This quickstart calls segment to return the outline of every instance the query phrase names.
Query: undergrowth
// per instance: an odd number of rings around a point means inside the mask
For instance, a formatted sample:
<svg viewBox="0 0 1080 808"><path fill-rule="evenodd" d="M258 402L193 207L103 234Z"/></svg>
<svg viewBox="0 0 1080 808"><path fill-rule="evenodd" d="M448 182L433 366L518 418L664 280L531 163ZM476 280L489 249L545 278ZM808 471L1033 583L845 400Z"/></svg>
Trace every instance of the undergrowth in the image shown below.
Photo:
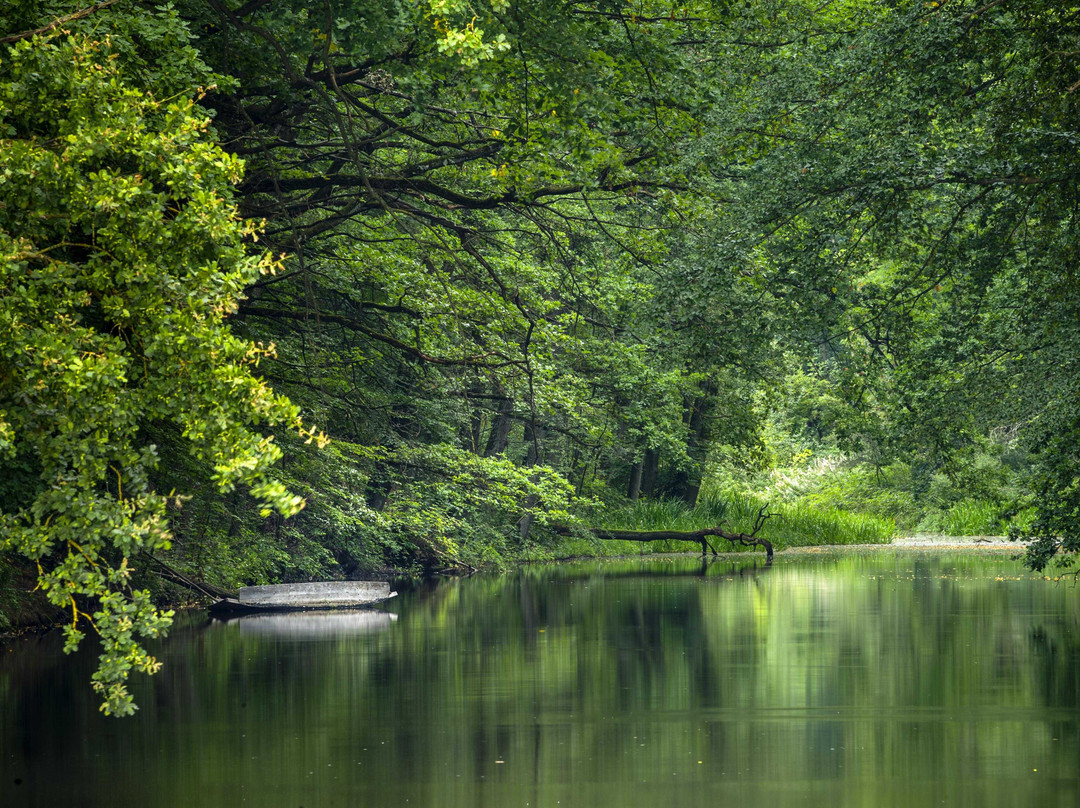
<svg viewBox="0 0 1080 808"><path fill-rule="evenodd" d="M662 499L643 499L624 508L611 508L594 515L590 523L597 529L689 532L720 526L733 532L751 533L758 515L766 501L748 494L714 492L702 494L694 508L680 500ZM804 504L806 503L768 503L768 517L758 534L779 550L789 547L821 545L844 545L888 543L896 529L891 519ZM544 553L556 558L584 555L617 555L648 552L687 552L701 549L698 541L663 540L645 543L594 539L583 534L562 539ZM708 540L719 551L761 550L731 543L715 535Z"/></svg>

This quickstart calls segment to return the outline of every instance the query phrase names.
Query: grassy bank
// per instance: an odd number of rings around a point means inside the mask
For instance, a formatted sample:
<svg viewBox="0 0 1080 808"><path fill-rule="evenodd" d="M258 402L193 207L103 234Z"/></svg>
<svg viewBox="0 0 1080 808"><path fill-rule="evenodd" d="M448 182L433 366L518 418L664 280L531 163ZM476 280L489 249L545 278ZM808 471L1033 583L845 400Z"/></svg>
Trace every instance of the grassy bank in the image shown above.
<svg viewBox="0 0 1080 808"><path fill-rule="evenodd" d="M627 507L602 510L592 515L591 524L602 529L648 531L694 531L727 523L734 532L750 533L760 510L766 501L748 494L712 492L700 497L696 506L691 507L681 500L645 499ZM789 547L819 545L846 545L888 543L896 531L892 519L799 503L779 503L768 507L770 516L758 534L779 550ZM613 555L647 552L683 552L700 550L699 543L669 540L646 543L595 540L583 536L564 538L546 550L552 558L588 555ZM721 552L747 549L717 538L713 543Z"/></svg>

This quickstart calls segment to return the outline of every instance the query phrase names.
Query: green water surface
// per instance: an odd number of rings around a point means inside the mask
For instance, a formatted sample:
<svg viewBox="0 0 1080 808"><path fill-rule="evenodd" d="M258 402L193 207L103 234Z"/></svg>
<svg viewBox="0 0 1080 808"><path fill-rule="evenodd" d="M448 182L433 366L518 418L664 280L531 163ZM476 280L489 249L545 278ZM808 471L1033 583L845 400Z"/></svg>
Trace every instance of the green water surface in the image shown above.
<svg viewBox="0 0 1080 808"><path fill-rule="evenodd" d="M282 806L565 807L766 806L1074 806L1080 804L1080 587L1030 574L1008 556L883 550L778 556L770 568L760 558L710 563L684 556L530 567L514 573L444 581L401 594L386 610L397 616L347 613L219 622L192 615L157 650L164 671L136 684L139 713L132 720L101 717L88 682L95 652L64 658L55 635L20 641L0 649L0 806Z"/></svg>

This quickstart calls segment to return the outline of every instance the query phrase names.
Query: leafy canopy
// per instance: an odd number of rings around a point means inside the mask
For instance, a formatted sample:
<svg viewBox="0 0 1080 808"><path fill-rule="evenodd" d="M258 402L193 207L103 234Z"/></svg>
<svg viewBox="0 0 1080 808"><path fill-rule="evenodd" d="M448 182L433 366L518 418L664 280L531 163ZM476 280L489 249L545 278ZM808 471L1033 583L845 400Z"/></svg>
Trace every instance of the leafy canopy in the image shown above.
<svg viewBox="0 0 1080 808"><path fill-rule="evenodd" d="M38 565L40 587L54 604L71 609L66 649L77 647L87 623L102 637L103 653L93 680L107 714L128 714L134 708L125 684L130 671L154 672L159 666L135 637L155 637L169 625L171 614L154 608L146 591L131 587L131 559L169 547L167 507L180 507L183 497L154 490L150 477L160 458L143 433L147 423L171 426L209 467L219 490L245 484L268 508L290 516L304 505L270 474L281 453L269 435L254 427L282 425L305 434L296 407L251 374L255 364L274 349L236 339L223 324L247 284L276 267L272 257L249 252L257 227L237 217L229 189L241 176L242 163L208 141L208 122L187 96L162 101L127 84L110 41L58 37L20 41L0 56L0 455L23 472L16 499L0 504L0 547L18 552Z"/></svg>

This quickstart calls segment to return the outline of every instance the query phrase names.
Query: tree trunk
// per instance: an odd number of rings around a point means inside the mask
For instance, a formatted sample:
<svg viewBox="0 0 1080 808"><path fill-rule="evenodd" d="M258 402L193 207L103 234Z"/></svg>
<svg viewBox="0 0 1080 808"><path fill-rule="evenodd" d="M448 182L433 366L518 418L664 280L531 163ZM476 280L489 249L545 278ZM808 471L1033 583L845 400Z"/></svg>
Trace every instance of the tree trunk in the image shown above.
<svg viewBox="0 0 1080 808"><path fill-rule="evenodd" d="M655 449L647 449L643 458L640 490L639 494L649 497L655 496L656 488L659 466L659 451Z"/></svg>
<svg viewBox="0 0 1080 808"><path fill-rule="evenodd" d="M500 454L506 450L510 431L512 424L513 400L509 398L504 398L500 401L498 410L492 425L488 440L483 453L483 457L490 457Z"/></svg>
<svg viewBox="0 0 1080 808"><path fill-rule="evenodd" d="M643 462L636 462L631 467L630 477L628 491L627 495L630 500L635 502L639 499L642 487Z"/></svg>
<svg viewBox="0 0 1080 808"><path fill-rule="evenodd" d="M365 495L365 499L369 507L375 511L380 512L384 509L395 486L394 480L388 476L378 481L374 480L370 481Z"/></svg>
<svg viewBox="0 0 1080 808"><path fill-rule="evenodd" d="M484 421L484 410L478 406L471 409L467 437L469 451L476 455L480 455L481 450L482 432Z"/></svg>

